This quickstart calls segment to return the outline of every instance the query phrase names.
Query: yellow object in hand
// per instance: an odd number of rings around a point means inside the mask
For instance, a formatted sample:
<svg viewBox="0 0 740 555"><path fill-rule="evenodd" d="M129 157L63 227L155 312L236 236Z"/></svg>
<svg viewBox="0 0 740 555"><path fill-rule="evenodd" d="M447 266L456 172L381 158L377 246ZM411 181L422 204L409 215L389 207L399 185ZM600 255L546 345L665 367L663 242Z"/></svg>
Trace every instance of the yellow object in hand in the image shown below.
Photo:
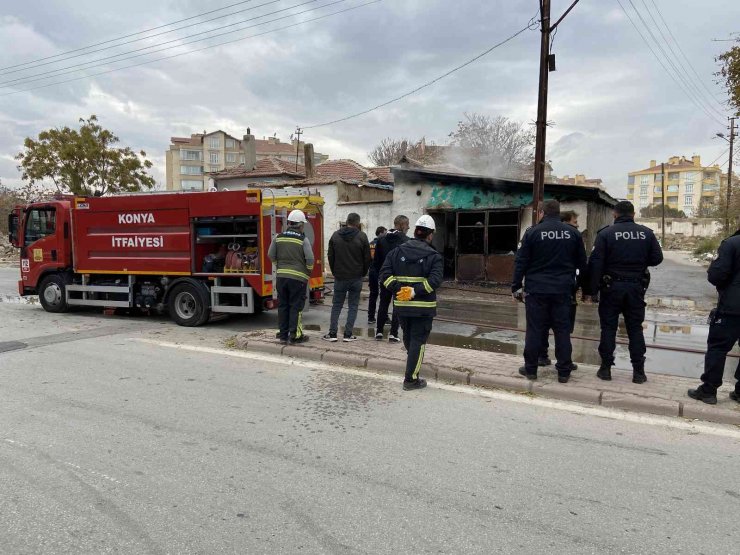
<svg viewBox="0 0 740 555"><path fill-rule="evenodd" d="M396 295L396 300L401 301L410 301L414 295L413 287L403 286Z"/></svg>

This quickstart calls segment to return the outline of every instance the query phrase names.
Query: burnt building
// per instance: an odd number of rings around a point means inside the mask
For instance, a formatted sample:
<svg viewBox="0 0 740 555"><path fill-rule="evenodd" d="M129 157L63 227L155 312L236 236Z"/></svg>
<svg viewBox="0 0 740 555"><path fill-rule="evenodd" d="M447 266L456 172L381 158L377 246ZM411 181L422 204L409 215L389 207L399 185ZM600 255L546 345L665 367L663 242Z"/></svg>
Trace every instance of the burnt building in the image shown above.
<svg viewBox="0 0 740 555"><path fill-rule="evenodd" d="M445 279L506 283L511 281L515 255L521 236L531 224L532 181L489 177L456 172L452 167L426 167L403 162L392 168L394 183L392 214L405 214L413 221L425 212L433 216L437 226L433 245L445 256ZM612 207L618 202L599 186L586 184L545 183L545 199L560 200L562 210L575 210L579 215L579 229L583 234L587 252L590 252L596 231L612 222Z"/></svg>

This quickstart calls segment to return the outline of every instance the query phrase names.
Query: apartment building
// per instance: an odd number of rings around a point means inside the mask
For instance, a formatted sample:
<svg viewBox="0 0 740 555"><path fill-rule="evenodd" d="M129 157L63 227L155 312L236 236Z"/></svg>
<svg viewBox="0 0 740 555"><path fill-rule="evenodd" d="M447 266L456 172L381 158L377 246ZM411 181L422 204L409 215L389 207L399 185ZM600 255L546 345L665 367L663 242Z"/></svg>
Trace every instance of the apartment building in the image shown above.
<svg viewBox="0 0 740 555"><path fill-rule="evenodd" d="M299 165L304 165L303 144L297 145L295 140L290 143L282 143L277 137L256 139L247 128L247 134L240 139L221 130L193 134L189 137L171 137L171 143L166 153L166 190L187 190L191 191L204 190L208 187L208 174L229 169L241 164L251 169L255 167L257 160L271 158L277 158L284 161L296 163L296 148L299 150L298 161ZM328 160L328 155L315 153L313 161L317 164Z"/></svg>
<svg viewBox="0 0 740 555"><path fill-rule="evenodd" d="M715 203L720 188L721 170L717 165L706 167L702 166L700 156L692 156L690 160L684 157L673 156L665 164L665 185L663 181L661 164L652 159L648 168L628 173L627 199L632 201L637 211L648 206L662 204L664 194L667 206L680 210L690 217L698 210L702 198Z"/></svg>

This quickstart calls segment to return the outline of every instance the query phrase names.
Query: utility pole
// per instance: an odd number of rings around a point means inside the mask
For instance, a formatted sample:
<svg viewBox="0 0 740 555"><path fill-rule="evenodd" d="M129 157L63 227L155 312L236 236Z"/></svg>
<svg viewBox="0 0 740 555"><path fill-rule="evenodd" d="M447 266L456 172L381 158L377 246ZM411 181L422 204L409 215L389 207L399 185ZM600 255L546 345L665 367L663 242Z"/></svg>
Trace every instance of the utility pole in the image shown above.
<svg viewBox="0 0 740 555"><path fill-rule="evenodd" d="M728 176L726 196L725 221L725 231L728 236L730 232L729 221L729 215L733 176L733 151L735 131L735 117L730 117L730 124L729 149Z"/></svg>
<svg viewBox="0 0 740 555"><path fill-rule="evenodd" d="M538 215L544 198L545 156L549 70L548 62L551 30L550 25L550 12L551 4L550 0L541 0L541 44L539 78L538 109L537 113L534 173L532 226L536 225L538 221Z"/></svg>
<svg viewBox="0 0 740 555"><path fill-rule="evenodd" d="M665 249L665 205L666 201L665 194L666 185L665 172L665 164L661 162L661 196L662 200L661 209L661 234L662 238L661 242L661 246Z"/></svg>
<svg viewBox="0 0 740 555"><path fill-rule="evenodd" d="M541 41L539 79L538 106L536 125L536 135L534 169L533 195L532 204L532 225L536 225L538 213L544 200L544 184L546 169L546 136L549 71L555 71L555 58L550 53L550 45L551 35L557 27L576 5L579 0L574 0L565 12L554 24L550 25L551 0L537 0L540 4L541 30Z"/></svg>
<svg viewBox="0 0 740 555"><path fill-rule="evenodd" d="M295 167L297 173L298 170L298 165L300 146L300 137L303 132L301 128L297 126L296 132L295 132L297 137L296 152L296 163Z"/></svg>

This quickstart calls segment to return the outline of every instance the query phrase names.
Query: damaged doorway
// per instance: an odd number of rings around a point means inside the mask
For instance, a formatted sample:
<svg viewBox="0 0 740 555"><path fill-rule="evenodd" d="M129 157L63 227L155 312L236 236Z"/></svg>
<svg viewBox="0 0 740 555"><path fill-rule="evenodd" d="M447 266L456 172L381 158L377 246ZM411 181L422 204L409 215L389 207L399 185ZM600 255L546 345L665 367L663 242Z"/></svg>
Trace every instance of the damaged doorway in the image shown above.
<svg viewBox="0 0 740 555"><path fill-rule="evenodd" d="M462 211L456 212L455 230L457 239L455 247L455 279L461 281L488 281L498 283L510 282L513 274L515 254L520 236L520 210L490 210L488 211Z"/></svg>

